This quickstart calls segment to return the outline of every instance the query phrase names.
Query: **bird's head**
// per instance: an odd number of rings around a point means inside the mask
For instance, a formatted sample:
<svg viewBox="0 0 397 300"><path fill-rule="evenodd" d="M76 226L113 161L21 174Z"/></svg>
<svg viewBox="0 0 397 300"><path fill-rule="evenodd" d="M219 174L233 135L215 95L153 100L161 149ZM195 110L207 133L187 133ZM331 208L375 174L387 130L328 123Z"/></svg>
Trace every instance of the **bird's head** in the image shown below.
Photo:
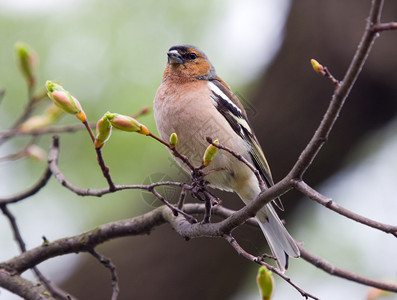
<svg viewBox="0 0 397 300"><path fill-rule="evenodd" d="M165 70L164 77L170 76L176 76L182 78L189 79L197 79L206 80L213 79L217 77L216 72L210 61L208 59L204 52L194 46L190 45L178 45L170 48L167 54L168 58L168 62Z"/></svg>

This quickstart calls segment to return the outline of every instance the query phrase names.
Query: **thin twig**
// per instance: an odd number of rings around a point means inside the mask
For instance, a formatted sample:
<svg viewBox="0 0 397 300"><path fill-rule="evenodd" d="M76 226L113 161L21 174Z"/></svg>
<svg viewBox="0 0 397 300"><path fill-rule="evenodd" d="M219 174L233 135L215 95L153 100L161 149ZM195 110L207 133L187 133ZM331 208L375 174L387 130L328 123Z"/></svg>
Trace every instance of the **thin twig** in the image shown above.
<svg viewBox="0 0 397 300"><path fill-rule="evenodd" d="M26 247L25 242L24 242L18 226L17 225L15 217L13 215L5 204L1 204L3 205L0 205L0 208L4 215L8 218L12 231L14 235L14 239L15 239L19 247L21 252L25 252L26 251Z"/></svg>
<svg viewBox="0 0 397 300"><path fill-rule="evenodd" d="M30 98L26 106L24 111L20 116L13 124L11 127L11 129L15 129L21 124L29 118L34 110L37 103L35 100L30 97Z"/></svg>
<svg viewBox="0 0 397 300"><path fill-rule="evenodd" d="M24 110L8 131L9 132L15 132L17 129L19 125L20 125L29 118L40 101L46 97L46 93L43 93L43 90L41 90L35 95L33 94L34 90L34 83L32 84L28 84L28 102ZM7 134L4 134L0 135L0 145L4 143L7 139L13 136L14 135Z"/></svg>
<svg viewBox="0 0 397 300"><path fill-rule="evenodd" d="M179 209L182 209L183 207L186 196L186 189L182 187L179 198L177 205L178 210Z"/></svg>
<svg viewBox="0 0 397 300"><path fill-rule="evenodd" d="M107 181L109 186L109 191L114 193L115 189L115 185L112 179L109 171L109 167L107 167L105 163L102 155L101 148L95 148L97 156L97 160L100 167L103 175ZM93 143L94 145L95 141L95 137L93 132L88 122L84 121L83 123L88 132Z"/></svg>
<svg viewBox="0 0 397 300"><path fill-rule="evenodd" d="M372 31L373 30L377 32L380 32L390 30L397 30L397 22L389 22L387 23L383 23L377 24L372 27Z"/></svg>
<svg viewBox="0 0 397 300"><path fill-rule="evenodd" d="M340 268L316 256L305 249L297 243L301 253L301 257L310 263L328 273L331 275L333 275L347 279L362 284L397 293L397 285L375 280L361 276L357 274L351 272ZM221 207L217 207L212 210L213 214L226 218L232 215L235 211ZM205 208L201 205L192 206L194 205L189 203L189 207L185 207L186 211L190 213L203 213ZM258 224L253 218L246 224L259 228Z"/></svg>
<svg viewBox="0 0 397 300"><path fill-rule="evenodd" d="M22 136L29 135L36 136L49 134L72 133L86 129L86 127L81 123L76 123L78 124L66 125L50 126L43 128L24 132L17 130L19 129L15 129L4 131L0 131L0 136L3 138L8 138L14 136ZM94 123L89 123L90 128L95 128L96 124Z"/></svg>
<svg viewBox="0 0 397 300"><path fill-rule="evenodd" d="M59 139L55 136L53 140L53 143L50 149L48 157L48 166L54 176L59 183L74 193L81 196L89 196L100 197L107 194L112 193L109 188L109 187L101 189L81 188L74 185L66 179L61 171L58 166L59 150ZM115 191L118 191L130 189L140 189L149 191L154 188L160 186L172 186L183 187L188 190L192 187L186 183L178 182L164 181L166 182L156 182L149 185L115 185Z"/></svg>
<svg viewBox="0 0 397 300"><path fill-rule="evenodd" d="M195 168L186 156L177 151L176 147L172 147L165 141L159 137L151 133L150 132L148 136L149 136L154 139L166 146L167 148L171 150L173 155L181 160L193 171Z"/></svg>
<svg viewBox="0 0 397 300"><path fill-rule="evenodd" d="M151 111L151 107L147 106L142 108L141 109L141 110L136 113L132 114L131 117L136 119L142 116L147 114Z"/></svg>
<svg viewBox="0 0 397 300"><path fill-rule="evenodd" d="M0 130L0 138L4 138L7 139L11 137L17 136L21 136L30 135L34 136L50 134L72 133L86 129L86 126L82 123L78 123L70 125L59 125L49 126L42 128L29 131L19 131L18 129ZM144 107L138 113L131 115L135 118L137 118L148 113L150 108ZM92 130L96 127L96 123L87 123ZM1 99L1 91L5 91L0 89L0 101Z"/></svg>
<svg viewBox="0 0 397 300"><path fill-rule="evenodd" d="M226 219L219 223L219 230L225 234L229 233L235 228L240 225L244 223L251 217L256 215L259 210L263 208L266 204L270 203L274 199L280 197L285 193L292 189L292 186L290 182L291 179L288 176L286 177L269 188L261 192L255 199L251 201L244 207L237 211L232 215Z"/></svg>
<svg viewBox="0 0 397 300"><path fill-rule="evenodd" d="M88 132L91 139L94 144L95 141L95 137L91 128L90 124L86 121L84 121L83 124L86 129Z"/></svg>
<svg viewBox="0 0 397 300"><path fill-rule="evenodd" d="M29 151L28 151L30 147L32 147L36 141L36 138L34 137L30 139L26 146L25 146L20 150L16 152L0 157L0 162L11 161L17 160L27 156Z"/></svg>
<svg viewBox="0 0 397 300"><path fill-rule="evenodd" d="M115 185L110 175L109 169L110 168L106 166L103 158L101 148L95 148L97 155L97 160L100 167L103 175L107 181L107 182L109 186L109 192L114 192L116 189Z"/></svg>
<svg viewBox="0 0 397 300"><path fill-rule="evenodd" d="M321 194L312 188L302 181L293 180L292 182L294 187L303 194L307 196L311 199L332 210L348 218L365 225L382 231L393 235L397 237L397 226L393 226L378 222L360 215L342 207L337 204L329 198Z"/></svg>
<svg viewBox="0 0 397 300"><path fill-rule="evenodd" d="M214 146L225 151L226 151L232 155L237 159L245 164L255 175L258 181L259 187L261 191L263 191L267 188L268 188L265 184L263 179L258 169L253 166L248 160L241 155L229 148L220 144L217 144L213 142L212 138L208 137L207 138L206 137L207 141L208 142ZM273 203L282 211L284 211L284 207L282 202L280 198L278 197L277 197L273 199Z"/></svg>
<svg viewBox="0 0 397 300"><path fill-rule="evenodd" d="M287 276L276 268L269 264L265 262L259 257L254 256L244 250L232 236L228 234L223 236L226 241L235 249L237 253L247 259L260 265L264 265L268 269L282 278L288 283L296 289L301 295L307 299L309 298L317 300L319 300L320 299L314 296L305 291L292 281L290 277Z"/></svg>
<svg viewBox="0 0 397 300"><path fill-rule="evenodd" d="M153 193L154 197L155 196L161 201L173 212L174 216L178 216L178 212L179 213L185 217L187 221L191 224L193 224L199 222L193 217L177 207L174 206L170 203L159 193L154 189L156 188L152 188L148 190Z"/></svg>
<svg viewBox="0 0 397 300"><path fill-rule="evenodd" d="M259 183L260 190L264 190L266 187L264 182L258 170L245 158L231 149L223 145L214 143L211 137L207 137L206 139L208 143L212 144L214 146L219 149L221 149L229 153L235 157L237 159L245 164L255 175Z"/></svg>
<svg viewBox="0 0 397 300"><path fill-rule="evenodd" d="M298 245L300 250L301 256L303 259L331 275L339 277L362 284L368 286L374 287L379 289L392 292L397 293L397 285L389 283L370 279L339 268L323 259L314 255L302 247Z"/></svg>
<svg viewBox="0 0 397 300"><path fill-rule="evenodd" d="M324 77L328 79L334 84L336 88L339 88L340 84L340 80L339 82L331 73L326 66L323 66L323 68L320 72Z"/></svg>
<svg viewBox="0 0 397 300"><path fill-rule="evenodd" d="M32 187L25 191L12 196L4 197L5 198L0 198L0 205L5 204L14 203L20 201L37 193L38 192L46 185L52 174L51 169L50 171L49 165L37 183L35 183Z"/></svg>
<svg viewBox="0 0 397 300"><path fill-rule="evenodd" d="M112 287L112 293L111 300L117 300L119 292L118 276L117 273L115 265L111 262L111 260L102 255L93 248L89 250L89 253L93 256L102 264L107 268L109 269L111 275Z"/></svg>

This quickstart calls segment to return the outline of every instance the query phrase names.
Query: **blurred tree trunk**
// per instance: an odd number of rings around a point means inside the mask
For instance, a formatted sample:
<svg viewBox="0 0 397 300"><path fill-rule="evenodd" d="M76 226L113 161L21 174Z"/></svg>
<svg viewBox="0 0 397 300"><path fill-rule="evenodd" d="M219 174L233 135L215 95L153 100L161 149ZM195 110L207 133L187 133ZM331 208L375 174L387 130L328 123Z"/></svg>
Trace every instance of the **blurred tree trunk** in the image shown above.
<svg viewBox="0 0 397 300"><path fill-rule="evenodd" d="M314 58L327 67L337 79L341 79L350 62L362 35L371 1L300 0L293 2L285 31L285 41L277 57L257 83L251 99L256 114L250 118L270 164L276 181L286 175L311 137L328 105L333 91L332 83L315 73L311 68L310 59ZM120 277L121 299L227 299L244 283L245 277L252 264L238 256L226 243L220 240L204 239L185 242L167 226L163 226L148 237L125 239L105 245L105 253L116 264ZM397 63L395 52L397 41L396 32L384 32L377 41L363 70L327 143L305 177L309 184L316 185L342 167L346 156L368 133L381 127L396 116L397 108ZM104 268L92 259L87 261L63 287L82 299L109 299L111 291L110 276ZM260 247L264 245L264 239L259 231L246 228L237 230L237 238L243 239L242 244L255 254L260 254ZM392 12L397 12L397 1L386 1L382 22L393 20ZM287 212L293 212L288 207L297 204L298 193L293 192L283 197ZM241 207L240 201L230 194L226 194L228 207ZM255 280L255 274L250 274L251 278Z"/></svg>

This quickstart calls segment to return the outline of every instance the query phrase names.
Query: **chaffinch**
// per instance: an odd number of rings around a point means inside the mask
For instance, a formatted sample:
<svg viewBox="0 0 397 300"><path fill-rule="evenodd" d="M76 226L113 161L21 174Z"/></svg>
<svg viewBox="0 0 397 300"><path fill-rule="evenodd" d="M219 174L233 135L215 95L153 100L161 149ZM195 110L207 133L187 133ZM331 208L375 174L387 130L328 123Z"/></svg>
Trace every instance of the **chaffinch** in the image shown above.
<svg viewBox="0 0 397 300"><path fill-rule="evenodd" d="M163 79L154 99L154 116L160 136L165 140L169 140L171 134L175 132L178 137L178 151L188 157L193 164L199 166L202 162L202 157L208 145L206 138L218 139L221 144L240 154L255 166L259 171L267 188L274 184L270 170L259 143L250 125L243 107L228 85L223 80L217 76L215 69L205 54L196 47L189 45L178 45L170 48L167 53L168 61L163 75ZM216 170L205 177L210 186L223 190L236 192L245 204L253 200L261 192L256 175L243 163L225 151L219 151L207 169ZM299 257L300 253L296 244L283 225L270 202L257 213L256 218L265 236L273 254L277 259L278 268L283 272L288 266L288 256ZM183 162L177 159L178 164L187 172L192 172Z"/></svg>

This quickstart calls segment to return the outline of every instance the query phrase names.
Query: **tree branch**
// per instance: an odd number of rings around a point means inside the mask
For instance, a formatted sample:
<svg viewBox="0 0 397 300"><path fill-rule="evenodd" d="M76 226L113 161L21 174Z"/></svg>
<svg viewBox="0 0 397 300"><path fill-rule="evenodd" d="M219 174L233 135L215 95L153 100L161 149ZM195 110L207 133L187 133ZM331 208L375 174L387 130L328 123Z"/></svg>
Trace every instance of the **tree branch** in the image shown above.
<svg viewBox="0 0 397 300"><path fill-rule="evenodd" d="M35 284L17 275L0 268L0 285L8 290L13 293L27 300L57 300L56 298L52 297L50 293L46 290L44 286L39 284Z"/></svg>
<svg viewBox="0 0 397 300"><path fill-rule="evenodd" d="M393 226L378 222L368 218L362 216L340 206L333 201L329 198L321 194L312 188L302 181L293 180L293 184L295 188L303 194L307 196L311 199L332 210L348 218L365 225L382 231L386 233L389 233L397 237L397 226Z"/></svg>
<svg viewBox="0 0 397 300"><path fill-rule="evenodd" d="M388 23L384 23L378 24L373 26L373 30L377 32L380 32L390 30L396 30L397 28L397 22L390 22Z"/></svg>
<svg viewBox="0 0 397 300"><path fill-rule="evenodd" d="M16 195L3 198L0 198L0 205L3 205L17 202L22 200L35 194L41 190L47 183L52 174L52 173L49 167L47 167L44 173L37 183L27 190Z"/></svg>
<svg viewBox="0 0 397 300"><path fill-rule="evenodd" d="M117 274L115 265L107 258L100 254L96 251L93 249L89 250L89 252L92 256L93 256L110 271L111 275L112 285L112 293L111 300L117 300L119 292L118 276Z"/></svg>
<svg viewBox="0 0 397 300"><path fill-rule="evenodd" d="M165 223L169 223L177 233L186 239L206 236L213 237L224 237L230 243L232 237L217 230L217 223L213 224L191 224L181 215L176 216L165 206L161 206L143 215L127 220L109 223L98 227L85 233L75 236L58 240L29 250L12 259L0 264L0 271L7 272L13 274L19 274L31 268L44 261L57 256L73 253L85 252L89 252L98 245L115 238L127 236L133 236L147 234L155 227L159 226ZM363 284L390 291L397 292L397 286L395 285L372 280L338 268L322 260L310 253L302 247L300 247L301 252L304 259L327 272L333 275L348 279ZM205 204L186 204L184 210L190 214L201 214L205 212ZM233 215L234 211L219 207L211 212L218 215L229 217ZM249 254L246 258L257 263L262 260ZM291 283L289 278L280 274L271 266L266 264L274 272ZM233 246L241 255L243 250L234 240ZM258 227L257 223L251 218L248 223ZM8 284L1 285L8 289ZM312 297L309 293L304 293Z"/></svg>
<svg viewBox="0 0 397 300"><path fill-rule="evenodd" d="M260 265L265 265L267 269L268 269L275 273L282 278L287 282L293 286L299 293L301 293L302 297L305 297L306 299L311 298L315 300L319 300L320 299L316 297L304 291L304 290L294 283L293 283L291 279L276 268L266 263L260 258L254 256L244 250L231 235L225 235L224 237L226 241L228 241L231 246L235 249L237 253L247 259Z"/></svg>
<svg viewBox="0 0 397 300"><path fill-rule="evenodd" d="M317 267L321 269L331 275L339 277L362 284L367 286L371 286L379 289L392 292L397 293L397 285L385 282L377 281L367 278L339 268L323 259L314 255L305 249L301 246L299 246L301 253L301 257L308 262Z"/></svg>
<svg viewBox="0 0 397 300"><path fill-rule="evenodd" d="M58 166L59 150L60 152L59 143L59 138L56 136L54 136L52 145L49 152L48 158L48 162L49 168L56 179L59 183L71 191L78 195L83 196L91 196L100 197L104 195L118 191L129 189L140 189L149 191L153 188L158 186L167 185L189 188L189 185L179 182L161 182L153 183L149 185L116 185L113 192L109 187L101 189L81 188L74 185L66 179L61 171Z"/></svg>
<svg viewBox="0 0 397 300"><path fill-rule="evenodd" d="M167 214L165 212L171 213L167 207L163 206L141 216L132 219L105 224L100 226L95 229L82 234L67 238L63 238L47 244L42 245L27 251L12 259L4 263L0 264L0 269L4 269L19 274L35 266L48 259L58 256L72 253L87 252L99 245L107 241L118 237L139 235L149 233L155 227L165 223Z"/></svg>

